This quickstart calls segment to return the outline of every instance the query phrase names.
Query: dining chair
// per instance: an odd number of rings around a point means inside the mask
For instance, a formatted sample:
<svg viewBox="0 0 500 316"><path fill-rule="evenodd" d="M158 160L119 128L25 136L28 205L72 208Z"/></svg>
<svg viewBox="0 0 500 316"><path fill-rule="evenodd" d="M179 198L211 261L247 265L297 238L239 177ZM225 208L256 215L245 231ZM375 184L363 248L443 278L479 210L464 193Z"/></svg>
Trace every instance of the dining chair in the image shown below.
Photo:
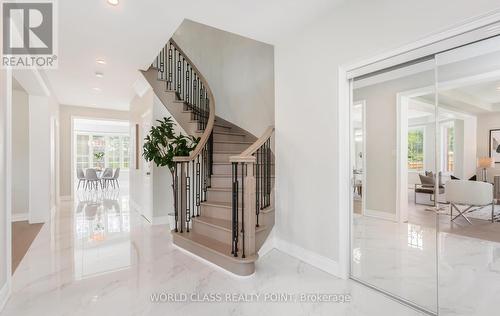
<svg viewBox="0 0 500 316"><path fill-rule="evenodd" d="M118 188L121 188L119 187L119 183L118 179L120 175L120 168L116 168L115 172L113 176L112 181L113 188L115 188L115 183Z"/></svg>
<svg viewBox="0 0 500 316"><path fill-rule="evenodd" d="M90 184L91 189L92 188L98 189L98 186L101 182L99 178L95 169L90 168L86 170L85 175L85 179L86 181L85 185L85 189L86 191Z"/></svg>
<svg viewBox="0 0 500 316"><path fill-rule="evenodd" d="M103 172L101 178L102 184L104 188L107 188L108 186L108 182L112 180L113 178L113 169L111 168L106 168Z"/></svg>
<svg viewBox="0 0 500 316"><path fill-rule="evenodd" d="M79 189L82 182L85 184L86 179L85 176L84 172L82 168L77 168L77 173L78 185L77 190Z"/></svg>

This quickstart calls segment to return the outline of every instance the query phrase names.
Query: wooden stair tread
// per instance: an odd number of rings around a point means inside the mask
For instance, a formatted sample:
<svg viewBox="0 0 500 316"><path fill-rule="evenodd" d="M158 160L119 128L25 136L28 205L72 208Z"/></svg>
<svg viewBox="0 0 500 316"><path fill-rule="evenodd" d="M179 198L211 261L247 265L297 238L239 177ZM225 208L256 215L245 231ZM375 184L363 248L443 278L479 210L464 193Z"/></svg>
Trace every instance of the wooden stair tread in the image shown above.
<svg viewBox="0 0 500 316"><path fill-rule="evenodd" d="M198 234L192 231L188 233L189 232L183 232L183 233L172 231L172 234L176 236L173 238L181 238L195 244L221 256L222 256L229 260L236 262L244 263L255 262L259 256L257 254L244 258L238 257L234 257L231 253L231 245L218 241L207 236Z"/></svg>
<svg viewBox="0 0 500 316"><path fill-rule="evenodd" d="M232 202L228 202L212 201L205 201L200 203L203 205L213 206L217 207L228 208L232 208Z"/></svg>

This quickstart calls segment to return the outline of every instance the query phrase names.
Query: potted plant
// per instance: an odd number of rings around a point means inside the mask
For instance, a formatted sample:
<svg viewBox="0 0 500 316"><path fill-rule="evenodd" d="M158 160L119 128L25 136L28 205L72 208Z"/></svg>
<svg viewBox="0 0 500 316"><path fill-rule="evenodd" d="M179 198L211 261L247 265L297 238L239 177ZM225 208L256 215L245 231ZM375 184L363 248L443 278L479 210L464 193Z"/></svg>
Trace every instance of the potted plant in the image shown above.
<svg viewBox="0 0 500 316"><path fill-rule="evenodd" d="M190 152L195 149L200 139L193 136L186 136L181 133L176 134L174 129L176 125L171 117L164 117L163 120L156 120L160 124L151 128L148 134L145 138L142 155L146 161L150 162L152 161L157 167L168 167L173 179L174 179L175 166L174 157L179 156L189 156ZM174 184L172 180L172 188L174 192Z"/></svg>
<svg viewBox="0 0 500 316"><path fill-rule="evenodd" d="M94 155L94 159L97 163L97 165L96 169L100 171L102 170L103 166L104 157L105 153L103 152L95 152Z"/></svg>

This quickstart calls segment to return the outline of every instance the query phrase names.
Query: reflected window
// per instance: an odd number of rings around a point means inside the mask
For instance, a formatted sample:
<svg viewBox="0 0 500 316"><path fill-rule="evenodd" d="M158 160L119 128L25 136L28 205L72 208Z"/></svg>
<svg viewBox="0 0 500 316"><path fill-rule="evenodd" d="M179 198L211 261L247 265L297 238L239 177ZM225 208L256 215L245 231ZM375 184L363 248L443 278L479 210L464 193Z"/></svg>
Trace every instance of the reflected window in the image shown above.
<svg viewBox="0 0 500 316"><path fill-rule="evenodd" d="M408 229L408 247L416 249L423 250L423 231L421 227L417 225L407 225Z"/></svg>
<svg viewBox="0 0 500 316"><path fill-rule="evenodd" d="M424 146L425 128L422 126L418 127L410 127L408 133L408 169L411 171L423 171L425 167L424 164Z"/></svg>

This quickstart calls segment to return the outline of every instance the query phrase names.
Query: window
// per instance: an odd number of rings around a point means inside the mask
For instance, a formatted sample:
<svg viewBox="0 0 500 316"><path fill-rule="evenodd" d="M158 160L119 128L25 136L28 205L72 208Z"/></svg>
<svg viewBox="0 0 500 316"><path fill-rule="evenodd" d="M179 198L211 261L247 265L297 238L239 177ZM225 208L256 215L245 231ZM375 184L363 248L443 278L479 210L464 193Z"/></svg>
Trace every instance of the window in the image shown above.
<svg viewBox="0 0 500 316"><path fill-rule="evenodd" d="M129 159L130 141L128 135L120 135L113 134L109 135L101 134L95 134L84 132L76 132L76 167L85 169L89 167L103 169L107 167L115 169L119 168L127 170L129 167Z"/></svg>
<svg viewBox="0 0 500 316"><path fill-rule="evenodd" d="M442 140L441 144L442 166L441 170L447 173L453 173L454 171L454 122L448 122L442 124Z"/></svg>
<svg viewBox="0 0 500 316"><path fill-rule="evenodd" d="M76 167L79 168L85 169L90 167L90 160L89 139L90 139L88 135L77 135L77 139L76 144L77 148L76 163Z"/></svg>
<svg viewBox="0 0 500 316"><path fill-rule="evenodd" d="M408 133L408 169L411 171L424 171L424 147L425 127L410 127Z"/></svg>

